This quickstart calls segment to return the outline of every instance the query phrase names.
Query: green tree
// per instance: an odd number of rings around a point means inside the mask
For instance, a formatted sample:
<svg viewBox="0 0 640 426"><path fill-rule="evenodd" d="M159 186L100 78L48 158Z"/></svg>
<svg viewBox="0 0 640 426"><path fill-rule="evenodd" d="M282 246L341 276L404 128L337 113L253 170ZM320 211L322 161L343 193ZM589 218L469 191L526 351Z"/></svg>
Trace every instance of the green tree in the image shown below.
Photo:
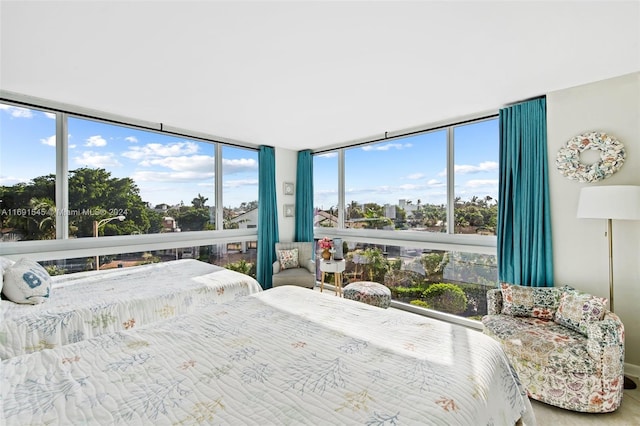
<svg viewBox="0 0 640 426"><path fill-rule="evenodd" d="M126 221L115 224L109 223L100 229L102 235L113 235L139 233L147 233L151 227L150 218L152 212L140 197L138 188L131 178L113 178L110 173L103 169L80 168L69 172L68 184L69 190L69 235L73 237L82 237L93 236L93 222L114 216L125 215ZM50 215L39 214L21 218L7 215L2 215L2 225L13 227L15 231L23 234L25 239L47 239L55 237L56 218L54 205L55 193L55 175L51 174L33 178L31 182L1 187L2 205L3 210L18 209L28 209L39 213L51 211ZM56 206L60 215L60 206Z"/></svg>
<svg viewBox="0 0 640 426"><path fill-rule="evenodd" d="M80 168L69 172L69 208L80 213L70 217L69 223L77 227L77 237L93 236L93 222L115 216L124 215L126 220L115 224L111 222L105 225L102 231L104 235L124 235L136 233L147 233L150 227L149 210L146 203L141 199L137 185L131 178L112 178L111 173L103 169Z"/></svg>
<svg viewBox="0 0 640 426"><path fill-rule="evenodd" d="M364 223L366 228L371 229L382 229L386 226L392 225L394 223L390 219L384 216L383 207L377 204L373 203L367 203L364 207L365 211L363 217L366 219Z"/></svg>

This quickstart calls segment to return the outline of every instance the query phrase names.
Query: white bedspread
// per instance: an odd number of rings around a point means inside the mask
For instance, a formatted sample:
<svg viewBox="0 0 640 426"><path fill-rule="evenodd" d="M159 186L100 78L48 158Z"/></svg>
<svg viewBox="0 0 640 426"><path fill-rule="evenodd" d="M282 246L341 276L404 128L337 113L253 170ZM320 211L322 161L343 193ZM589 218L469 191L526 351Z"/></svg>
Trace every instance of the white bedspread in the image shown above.
<svg viewBox="0 0 640 426"><path fill-rule="evenodd" d="M157 323L155 326L123 331L50 350L46 350L2 361L2 412L7 425L66 424L176 425L180 424L253 425L513 425L521 416L529 426L535 424L528 399L513 374L500 346L482 333L398 310L382 309L302 288L283 286Z"/></svg>
<svg viewBox="0 0 640 426"><path fill-rule="evenodd" d="M192 259L187 259L120 269L84 272L52 277L53 281L50 298L46 303L37 305L23 305L4 300L0 301L0 358L5 359L22 354L84 340L102 334L137 327L216 303L220 303L263 290L256 280L246 275Z"/></svg>

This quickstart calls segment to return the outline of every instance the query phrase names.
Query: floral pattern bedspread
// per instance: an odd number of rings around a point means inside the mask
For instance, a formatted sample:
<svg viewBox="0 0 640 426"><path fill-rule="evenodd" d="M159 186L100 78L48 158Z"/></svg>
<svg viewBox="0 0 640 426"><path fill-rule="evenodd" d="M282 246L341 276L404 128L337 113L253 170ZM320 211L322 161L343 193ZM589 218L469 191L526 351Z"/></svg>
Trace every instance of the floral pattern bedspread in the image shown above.
<svg viewBox="0 0 640 426"><path fill-rule="evenodd" d="M260 285L252 277L217 266L191 259L187 259L113 270L83 272L52 277L53 281L50 298L46 303L35 305L21 305L3 299L0 303L0 358L4 359L23 354L76 342L106 333L138 327L217 303L221 303L242 296L261 291Z"/></svg>
<svg viewBox="0 0 640 426"><path fill-rule="evenodd" d="M528 426L536 424L529 402L498 343L479 332L395 309L383 309L299 287L282 286L156 323L153 327L119 331L73 344L8 359L2 362L2 419L6 425L58 424L175 425L183 424L244 425L512 425L521 417Z"/></svg>

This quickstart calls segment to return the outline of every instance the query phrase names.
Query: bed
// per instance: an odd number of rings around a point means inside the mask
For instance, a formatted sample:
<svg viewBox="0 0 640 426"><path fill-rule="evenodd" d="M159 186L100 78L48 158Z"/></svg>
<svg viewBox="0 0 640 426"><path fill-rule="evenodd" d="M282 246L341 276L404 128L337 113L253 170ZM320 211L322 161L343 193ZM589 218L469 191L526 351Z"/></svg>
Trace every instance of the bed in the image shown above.
<svg viewBox="0 0 640 426"><path fill-rule="evenodd" d="M513 425L520 419L528 426L535 425L530 402L498 343L480 332L394 309L384 309L294 286L283 286L198 310L149 326L115 332L53 349L47 349L2 361L2 415L6 425L45 424L98 424L331 425L400 425L405 424L464 425Z"/></svg>
<svg viewBox="0 0 640 426"><path fill-rule="evenodd" d="M134 328L198 309L202 307L231 300L237 297L263 291L257 281L247 275L193 259L185 259L119 269L83 272L74 274L54 276L49 300L39 305L18 304L7 300L0 301L0 360L23 354L72 343L115 331Z"/></svg>

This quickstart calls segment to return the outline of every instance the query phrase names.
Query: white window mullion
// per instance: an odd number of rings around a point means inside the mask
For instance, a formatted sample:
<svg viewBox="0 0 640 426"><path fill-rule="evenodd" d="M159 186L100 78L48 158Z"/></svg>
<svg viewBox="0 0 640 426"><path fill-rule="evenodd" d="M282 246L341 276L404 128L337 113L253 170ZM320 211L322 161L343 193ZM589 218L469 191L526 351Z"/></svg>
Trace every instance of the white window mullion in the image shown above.
<svg viewBox="0 0 640 426"><path fill-rule="evenodd" d="M69 215L67 214L69 210L68 183L68 142L67 119L67 113L57 112L56 115L56 171L55 194L56 216L55 215L56 233L56 239L68 239L69 235Z"/></svg>
<svg viewBox="0 0 640 426"><path fill-rule="evenodd" d="M338 229L345 229L345 208L346 204L345 199L345 149L339 149L338 152L338 204L337 208L338 212Z"/></svg>
<svg viewBox="0 0 640 426"><path fill-rule="evenodd" d="M224 230L224 218L223 195L223 184L222 180L223 172L223 163L222 144L216 142L215 147L214 183L215 189L215 230Z"/></svg>
<svg viewBox="0 0 640 426"><path fill-rule="evenodd" d="M454 141L454 134L453 127L448 127L447 130L447 198L448 202L447 213L447 234L455 234L455 183L454 179L455 175Z"/></svg>

